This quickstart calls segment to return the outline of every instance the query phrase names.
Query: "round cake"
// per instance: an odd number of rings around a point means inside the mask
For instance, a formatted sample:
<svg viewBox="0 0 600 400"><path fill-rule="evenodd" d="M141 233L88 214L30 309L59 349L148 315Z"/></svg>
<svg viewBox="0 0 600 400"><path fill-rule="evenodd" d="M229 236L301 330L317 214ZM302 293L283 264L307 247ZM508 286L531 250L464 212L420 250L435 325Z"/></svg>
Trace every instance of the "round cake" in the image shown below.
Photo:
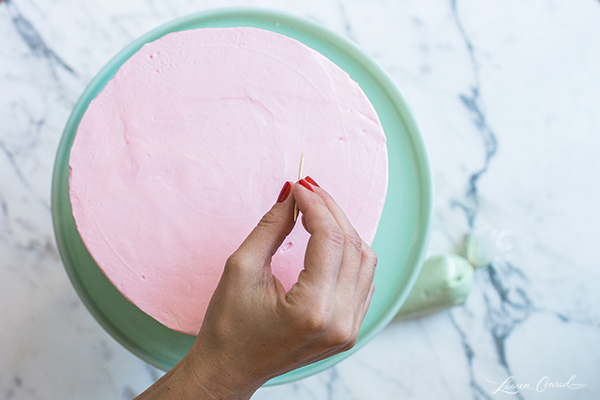
<svg viewBox="0 0 600 400"><path fill-rule="evenodd" d="M304 174L312 177L337 200L365 242L372 244L384 204L388 180L386 139L376 113L363 91L346 73L321 54L286 36L255 28L209 28L172 33L144 46L125 62L101 93L91 102L78 127L70 156L70 198L77 228L88 251L114 286L137 307L169 328L187 334L197 335L210 299L228 258L274 203L284 182L297 180L300 157L304 151ZM273 258L272 270L287 290L295 283L303 264L308 235L299 222Z"/></svg>

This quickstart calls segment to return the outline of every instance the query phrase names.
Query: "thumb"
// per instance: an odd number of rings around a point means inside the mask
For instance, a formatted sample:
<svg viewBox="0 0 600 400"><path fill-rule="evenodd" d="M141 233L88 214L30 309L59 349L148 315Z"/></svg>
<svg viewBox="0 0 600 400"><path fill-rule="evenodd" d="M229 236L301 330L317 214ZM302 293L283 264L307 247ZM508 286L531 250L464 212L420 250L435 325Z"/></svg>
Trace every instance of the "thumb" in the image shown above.
<svg viewBox="0 0 600 400"><path fill-rule="evenodd" d="M262 218L257 225L236 251L237 255L242 257L255 265L260 264L265 265L269 265L272 257L288 235L289 235L295 224L293 217L295 201L292 192L292 184L289 182L285 182L276 203Z"/></svg>

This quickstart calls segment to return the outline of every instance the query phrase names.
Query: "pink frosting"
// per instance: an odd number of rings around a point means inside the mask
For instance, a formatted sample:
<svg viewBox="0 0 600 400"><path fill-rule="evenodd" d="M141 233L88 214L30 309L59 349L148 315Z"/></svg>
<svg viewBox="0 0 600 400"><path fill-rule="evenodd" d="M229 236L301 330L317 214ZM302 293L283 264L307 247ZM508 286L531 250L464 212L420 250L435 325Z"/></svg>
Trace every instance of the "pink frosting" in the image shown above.
<svg viewBox="0 0 600 400"><path fill-rule="evenodd" d="M388 183L385 137L376 112L361 89L346 73L323 56L291 38L255 28L195 29L173 33L144 46L123 65L89 107L80 123L70 154L70 195L76 224L86 247L106 276L129 301L169 328L188 334L198 334L207 305L222 273L224 263L274 203L285 180L296 181L301 151L305 154L304 171L334 196L367 244L373 241L382 210ZM272 260L273 272L288 290L296 281L301 270L308 236L299 222Z"/></svg>

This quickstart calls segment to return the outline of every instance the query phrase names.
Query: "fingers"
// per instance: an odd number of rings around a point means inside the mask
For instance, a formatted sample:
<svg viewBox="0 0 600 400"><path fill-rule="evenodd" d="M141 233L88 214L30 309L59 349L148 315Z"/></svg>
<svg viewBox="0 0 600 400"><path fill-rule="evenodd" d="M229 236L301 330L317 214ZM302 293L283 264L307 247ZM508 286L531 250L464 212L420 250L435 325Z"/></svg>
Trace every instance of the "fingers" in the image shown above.
<svg viewBox="0 0 600 400"><path fill-rule="evenodd" d="M240 246L232 257L240 257L244 259L244 265L253 265L270 266L271 257L273 256L284 240L290 233L294 226L293 211L295 202L292 192L292 184L289 182L285 182L276 203L263 217L258 224Z"/></svg>
<svg viewBox="0 0 600 400"><path fill-rule="evenodd" d="M308 243L305 255L304 269L299 278L299 284L303 287L307 286L317 294L334 293L337 276L342 259L344 247L344 233L325 203L322 198L302 184L295 184L293 190L294 197L303 216L303 223L307 231L311 236Z"/></svg>
<svg viewBox="0 0 600 400"><path fill-rule="evenodd" d="M377 262L377 255L370 247L363 242L363 248L361 254L361 266L357 282L357 294L358 298L363 299L368 302L370 302L370 298L373 294L374 289L375 289L373 281Z"/></svg>
<svg viewBox="0 0 600 400"><path fill-rule="evenodd" d="M359 325L364 317L364 307L369 299L376 262L376 255L369 246L364 243L344 213L331 196L314 182L310 184L302 179L299 184L291 185L288 181L284 186L276 203L262 219L230 259L232 265L262 267L263 271L269 271L271 258L294 227L293 215L295 202L303 215L302 221L310 236L305 255L304 269L299 276L298 283L291 291L289 298L298 299L295 303L321 310L322 317L327 320L334 308L339 315L354 316L353 321Z"/></svg>
<svg viewBox="0 0 600 400"><path fill-rule="evenodd" d="M359 325L364 317L363 307L368 301L372 284L377 258L374 252L360 237L342 210L328 193L319 187L314 180L307 178L294 187L294 195L300 210L303 214L303 224L311 236L306 252L305 265L305 270L300 278L318 286L318 291L329 290L335 293L336 309L347 316L354 315ZM334 258L323 258L323 254L335 254L336 263L332 264Z"/></svg>
<svg viewBox="0 0 600 400"><path fill-rule="evenodd" d="M327 207L344 233L344 251L337 282L343 292L347 294L344 300L349 305L355 301L348 296L359 296L358 299L365 300L372 282L375 267L377 260L375 253L360 237L352 225L343 211L328 192L319 187L317 183L311 178L307 176L306 181L311 183L311 188L325 203Z"/></svg>
<svg viewBox="0 0 600 400"><path fill-rule="evenodd" d="M314 190L324 201L330 211L344 233L344 250L342 263L338 275L338 284L342 290L346 293L346 297L352 296L352 293L356 287L362 264L362 255L366 248L368 248L354 228L343 211L329 194L329 193L319 187L315 187ZM344 299L348 304L352 304L353 299L348 298Z"/></svg>

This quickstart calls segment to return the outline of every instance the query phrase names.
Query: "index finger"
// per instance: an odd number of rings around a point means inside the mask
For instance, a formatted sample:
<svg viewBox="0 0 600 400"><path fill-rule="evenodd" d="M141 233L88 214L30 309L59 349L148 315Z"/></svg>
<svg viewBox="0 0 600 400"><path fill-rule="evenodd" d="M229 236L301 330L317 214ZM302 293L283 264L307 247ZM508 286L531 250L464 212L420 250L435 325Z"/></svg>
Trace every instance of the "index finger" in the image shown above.
<svg viewBox="0 0 600 400"><path fill-rule="evenodd" d="M321 197L312 191L296 183L293 189L294 197L302 214L305 228L311 236L308 242L304 264L304 270L300 275L298 281L298 287L313 292L312 295L319 293L333 294L340 265L342 260L344 243L344 232Z"/></svg>
<svg viewBox="0 0 600 400"><path fill-rule="evenodd" d="M348 244L351 245L360 253L362 248L363 242L359 235L345 213L329 193L321 188L312 178L307 177L306 180L312 183L314 192L321 197L338 224L345 233Z"/></svg>

